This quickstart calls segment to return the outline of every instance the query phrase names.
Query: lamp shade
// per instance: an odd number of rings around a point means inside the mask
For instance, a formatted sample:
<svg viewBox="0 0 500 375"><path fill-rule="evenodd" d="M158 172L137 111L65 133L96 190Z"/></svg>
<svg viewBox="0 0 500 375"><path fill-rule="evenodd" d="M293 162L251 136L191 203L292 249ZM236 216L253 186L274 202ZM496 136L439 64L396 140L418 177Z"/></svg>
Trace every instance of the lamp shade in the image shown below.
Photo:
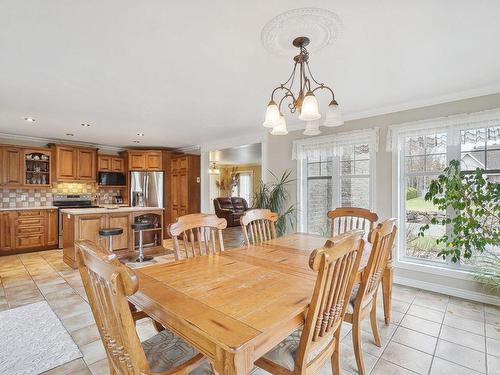
<svg viewBox="0 0 500 375"><path fill-rule="evenodd" d="M329 127L335 127L343 125L344 121L343 122L342 114L337 102L334 100L332 100L329 105L325 121L323 125Z"/></svg>
<svg viewBox="0 0 500 375"><path fill-rule="evenodd" d="M300 120L307 121L312 121L321 119L321 114L319 112L319 106L317 100L312 92L308 91L302 103L301 111L299 117Z"/></svg>
<svg viewBox="0 0 500 375"><path fill-rule="evenodd" d="M272 100L271 100L268 105L266 110L265 119L264 123L263 124L264 127L272 128L278 125L278 124L280 120L280 112L278 107L276 103Z"/></svg>
<svg viewBox="0 0 500 375"><path fill-rule="evenodd" d="M281 113L280 115L280 119L278 125L274 127L271 131L271 135L284 135L288 134L287 126L286 125L286 121L283 115Z"/></svg>
<svg viewBox="0 0 500 375"><path fill-rule="evenodd" d="M321 132L319 129L319 121L315 120L317 121L310 121L306 122L306 127L304 132L302 133L305 135L309 136L313 136L321 134Z"/></svg>

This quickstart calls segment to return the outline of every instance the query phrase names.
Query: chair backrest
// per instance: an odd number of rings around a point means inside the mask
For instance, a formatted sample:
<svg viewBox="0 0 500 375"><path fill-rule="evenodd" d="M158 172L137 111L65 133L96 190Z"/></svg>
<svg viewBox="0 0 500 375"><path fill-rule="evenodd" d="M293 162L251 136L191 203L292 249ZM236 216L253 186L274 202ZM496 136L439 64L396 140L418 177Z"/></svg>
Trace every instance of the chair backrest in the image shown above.
<svg viewBox="0 0 500 375"><path fill-rule="evenodd" d="M355 303L364 306L364 301L370 300L376 292L389 259L391 255L398 228L396 227L397 219L393 219L386 220L378 225L371 233L371 238L372 248L368 262L364 270L359 289L357 298Z"/></svg>
<svg viewBox="0 0 500 375"><path fill-rule="evenodd" d="M138 290L138 282L134 272L129 268L121 264L115 254L107 254L106 250L89 241L77 241L76 244L78 248L77 257L78 266L83 283L110 365L113 369L112 373L137 375L150 373L149 365L134 325L127 298Z"/></svg>
<svg viewBox="0 0 500 375"><path fill-rule="evenodd" d="M182 254L187 258L194 257L211 253L216 253L224 251L224 246L222 232L227 226L227 221L223 218L219 218L215 215L209 214L203 214L191 214L179 217L176 222L172 224L168 227L168 231L173 240L177 260L182 258Z"/></svg>
<svg viewBox="0 0 500 375"><path fill-rule="evenodd" d="M363 229L367 235L373 228L378 219L378 215L375 213L367 209L354 207L340 207L328 212L327 216L329 220L329 236L332 237L337 236L356 229Z"/></svg>
<svg viewBox="0 0 500 375"><path fill-rule="evenodd" d="M268 209L251 209L244 214L240 219L245 242L247 246L276 238L276 229L275 224L279 216Z"/></svg>
<svg viewBox="0 0 500 375"><path fill-rule="evenodd" d="M359 266L364 246L364 230L355 230L333 240L328 240L323 248L315 250L310 257L309 264L311 269L318 272L311 303L307 315L297 354L297 365L303 369L322 356L321 354L331 342L340 329Z"/></svg>

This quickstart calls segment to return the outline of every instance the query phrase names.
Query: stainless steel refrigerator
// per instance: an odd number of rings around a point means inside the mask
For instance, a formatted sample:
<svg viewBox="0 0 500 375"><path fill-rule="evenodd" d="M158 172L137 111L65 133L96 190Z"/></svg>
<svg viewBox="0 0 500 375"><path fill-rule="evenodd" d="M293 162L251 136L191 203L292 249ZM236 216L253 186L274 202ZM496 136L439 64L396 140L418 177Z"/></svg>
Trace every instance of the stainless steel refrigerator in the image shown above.
<svg viewBox="0 0 500 375"><path fill-rule="evenodd" d="M164 172L130 172L130 201L132 206L153 207L157 207L164 208L163 198L164 188Z"/></svg>

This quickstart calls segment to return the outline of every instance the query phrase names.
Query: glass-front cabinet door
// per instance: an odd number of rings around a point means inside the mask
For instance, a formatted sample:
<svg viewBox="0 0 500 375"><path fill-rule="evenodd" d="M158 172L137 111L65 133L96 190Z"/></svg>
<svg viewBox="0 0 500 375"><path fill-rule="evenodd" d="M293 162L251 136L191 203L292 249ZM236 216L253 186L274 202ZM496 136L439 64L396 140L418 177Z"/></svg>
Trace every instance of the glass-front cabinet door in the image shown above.
<svg viewBox="0 0 500 375"><path fill-rule="evenodd" d="M51 182L50 179L50 174L51 154L49 151L35 150L26 150L24 154L24 184L31 186L49 186Z"/></svg>

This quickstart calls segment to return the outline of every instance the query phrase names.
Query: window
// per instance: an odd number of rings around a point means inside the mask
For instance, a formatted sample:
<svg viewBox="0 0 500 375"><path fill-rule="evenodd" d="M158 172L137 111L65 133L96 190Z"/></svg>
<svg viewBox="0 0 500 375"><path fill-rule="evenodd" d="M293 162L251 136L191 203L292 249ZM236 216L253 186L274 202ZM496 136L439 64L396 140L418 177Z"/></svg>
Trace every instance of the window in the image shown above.
<svg viewBox="0 0 500 375"><path fill-rule="evenodd" d="M447 212L442 211L424 198L432 179L436 178L452 160L460 159L462 171L471 172L478 168L484 169L488 178L496 182L500 182L500 119L495 121L485 120L482 127L480 121L474 121L464 116L463 120L451 125L434 122L416 129L409 128L393 129L392 144L397 163L395 184L398 200L396 204L401 228L406 229L399 232L399 258L408 262L429 263L446 267L469 267L475 263L476 259L463 260L458 265L437 255L445 244L437 246L434 240L444 234L451 235L451 229L440 225L431 225L424 238L416 236L420 226L429 222L434 217L440 219L446 216ZM500 249L490 249L496 251Z"/></svg>
<svg viewBox="0 0 500 375"><path fill-rule="evenodd" d="M253 193L253 186L252 182L253 178L253 172L238 172L240 177L239 178L239 182L232 192L232 196L235 196L243 198L247 201L248 205L251 206L251 202Z"/></svg>
<svg viewBox="0 0 500 375"><path fill-rule="evenodd" d="M333 137L318 137L294 143L294 155L298 162L298 195L299 199L298 208L298 221L299 231L326 235L328 229L327 212L337 207L343 207L352 206L373 209L373 181L374 157L376 152L374 130L371 129L363 132L353 132Z"/></svg>

